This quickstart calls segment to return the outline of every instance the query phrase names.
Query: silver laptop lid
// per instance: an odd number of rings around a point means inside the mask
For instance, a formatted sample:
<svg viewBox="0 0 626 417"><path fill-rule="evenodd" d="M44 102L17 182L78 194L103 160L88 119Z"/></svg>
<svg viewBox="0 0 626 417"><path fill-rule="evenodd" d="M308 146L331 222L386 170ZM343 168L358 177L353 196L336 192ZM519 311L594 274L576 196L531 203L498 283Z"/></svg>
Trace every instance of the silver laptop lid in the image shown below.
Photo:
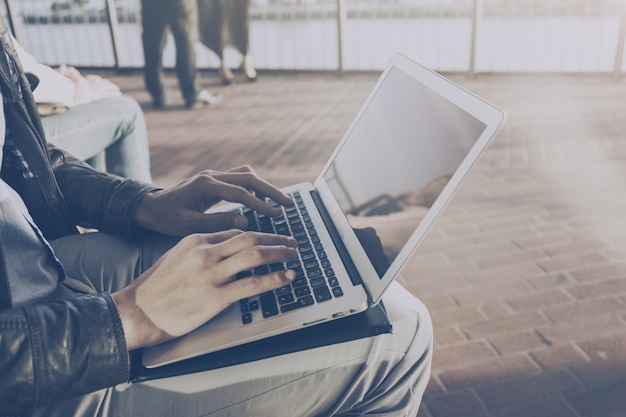
<svg viewBox="0 0 626 417"><path fill-rule="evenodd" d="M504 120L504 112L443 77L413 62L401 55L396 55L391 60L314 184L364 282L372 302L377 302L387 286L396 276L425 235L499 128Z"/></svg>

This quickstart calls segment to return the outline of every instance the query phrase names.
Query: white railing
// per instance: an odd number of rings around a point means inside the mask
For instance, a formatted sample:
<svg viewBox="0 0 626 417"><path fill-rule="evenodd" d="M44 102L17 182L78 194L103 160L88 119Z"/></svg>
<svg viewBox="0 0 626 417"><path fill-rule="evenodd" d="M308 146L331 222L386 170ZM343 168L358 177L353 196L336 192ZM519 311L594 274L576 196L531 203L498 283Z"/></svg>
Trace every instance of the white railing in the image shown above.
<svg viewBox="0 0 626 417"><path fill-rule="evenodd" d="M280 70L380 70L394 52L401 52L438 71L475 73L498 72L604 73L620 76L626 67L624 48L626 32L626 0L252 0L250 29L250 48L257 68ZM4 0L3 14L10 23L15 35L26 48L43 62L53 65L65 63L83 67L124 68L139 68L143 66L139 0ZM218 65L215 54L198 44L198 67L214 68ZM165 66L173 66L175 50L170 39L164 52ZM237 66L239 57L233 50L228 50L225 58Z"/></svg>

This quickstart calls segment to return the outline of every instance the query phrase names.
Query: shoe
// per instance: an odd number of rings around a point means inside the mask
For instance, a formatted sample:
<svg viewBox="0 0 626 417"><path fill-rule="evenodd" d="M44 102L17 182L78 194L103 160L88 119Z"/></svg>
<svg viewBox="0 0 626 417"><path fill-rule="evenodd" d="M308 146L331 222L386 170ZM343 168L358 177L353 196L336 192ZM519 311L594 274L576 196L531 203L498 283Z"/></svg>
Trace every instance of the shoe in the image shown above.
<svg viewBox="0 0 626 417"><path fill-rule="evenodd" d="M215 94L211 93L206 89L202 89L196 96L195 100L186 102L186 108L191 109L201 108L210 105L215 105L223 101L224 97L220 92Z"/></svg>
<svg viewBox="0 0 626 417"><path fill-rule="evenodd" d="M234 81L234 77L232 72L231 69L222 63L222 65L220 65L219 71L219 75L221 80L221 84L224 85L229 85Z"/></svg>
<svg viewBox="0 0 626 417"><path fill-rule="evenodd" d="M247 80L251 82L256 81L257 77L257 73L252 63L252 59L251 59L250 55L246 55L243 59L242 64L242 68Z"/></svg>

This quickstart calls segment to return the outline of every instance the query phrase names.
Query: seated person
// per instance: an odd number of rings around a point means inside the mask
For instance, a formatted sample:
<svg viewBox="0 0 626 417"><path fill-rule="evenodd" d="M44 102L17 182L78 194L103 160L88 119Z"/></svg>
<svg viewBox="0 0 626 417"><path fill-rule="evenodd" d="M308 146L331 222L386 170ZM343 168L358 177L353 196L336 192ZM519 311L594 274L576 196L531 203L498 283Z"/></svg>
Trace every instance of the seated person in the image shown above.
<svg viewBox="0 0 626 417"><path fill-rule="evenodd" d="M206 214L205 210L223 200L241 203L271 217L281 209L265 203L264 196L284 205L292 204L290 199L246 167L226 172L205 171L169 189L160 190L149 184L100 172L62 150L46 145L33 97L12 49L6 26L0 18L0 92L5 104L0 114L1 167L0 188L0 408L3 414L38 416L252 416L374 415L415 416L429 378L432 354L432 328L426 307L396 282L383 298L395 332L220 369L129 385L129 351L158 344L190 332L239 299L284 286L296 277L292 269L232 280L237 273L264 264L289 261L299 256L292 237L240 231L248 226L245 217L234 213ZM76 234L75 225L98 229L96 233Z"/></svg>
<svg viewBox="0 0 626 417"><path fill-rule="evenodd" d="M33 94L40 114L45 115L41 120L48 141L70 152L99 170L130 178L148 182L152 181L150 170L149 149L146 124L141 107L133 98L123 95L116 85L107 80L95 75L84 76L73 67L62 66L55 70L50 67L40 63L14 40L18 55L26 72L37 77L30 80L34 90Z"/></svg>

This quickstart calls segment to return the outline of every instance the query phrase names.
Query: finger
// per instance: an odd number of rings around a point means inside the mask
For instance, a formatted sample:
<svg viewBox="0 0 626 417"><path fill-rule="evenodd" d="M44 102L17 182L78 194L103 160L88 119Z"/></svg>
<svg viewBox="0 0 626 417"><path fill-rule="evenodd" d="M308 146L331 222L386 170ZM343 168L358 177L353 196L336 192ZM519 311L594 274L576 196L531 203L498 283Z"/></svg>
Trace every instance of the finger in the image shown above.
<svg viewBox="0 0 626 417"><path fill-rule="evenodd" d="M246 297L250 297L285 286L295 279L295 272L291 270L284 270L282 271L277 271L261 276L251 276L227 283L223 287L226 296L231 303Z"/></svg>
<svg viewBox="0 0 626 417"><path fill-rule="evenodd" d="M222 212L206 213L194 211L188 211L185 223L190 232L197 233L212 233L232 229L237 229L242 231L248 228L248 220L243 216L236 213Z"/></svg>
<svg viewBox="0 0 626 417"><path fill-rule="evenodd" d="M196 234L200 242L215 245L223 242L233 238L238 235L244 233L243 231L235 229L228 229L230 230L218 231L220 232L206 233Z"/></svg>
<svg viewBox="0 0 626 417"><path fill-rule="evenodd" d="M218 276L224 277L225 281L230 281L233 276L242 271L246 271L264 265L282 262L288 262L297 259L298 255L297 249L285 246L257 246L246 248L224 259L218 264L215 267Z"/></svg>
<svg viewBox="0 0 626 417"><path fill-rule="evenodd" d="M297 248L297 241L293 237L271 234L252 232L245 232L237 235L230 239L223 241L219 245L220 254L225 257L230 257L248 249L258 247L276 247ZM271 263L263 259L259 259L260 265Z"/></svg>
<svg viewBox="0 0 626 417"><path fill-rule="evenodd" d="M222 173L217 173L213 175L218 180L238 185L257 194L262 198L270 198L278 203L282 205L292 205L292 200L276 187L261 178L257 175L248 167L240 167L235 170Z"/></svg>
<svg viewBox="0 0 626 417"><path fill-rule="evenodd" d="M235 177L231 177L224 181L220 178L214 178L217 183L214 192L217 197L223 200L231 202L240 203L256 211L269 216L276 216L281 213L281 209L270 205L263 199L253 193L244 186L232 183L242 179ZM285 197L291 204L291 199L285 196ZM239 181L243 184L246 181Z"/></svg>

